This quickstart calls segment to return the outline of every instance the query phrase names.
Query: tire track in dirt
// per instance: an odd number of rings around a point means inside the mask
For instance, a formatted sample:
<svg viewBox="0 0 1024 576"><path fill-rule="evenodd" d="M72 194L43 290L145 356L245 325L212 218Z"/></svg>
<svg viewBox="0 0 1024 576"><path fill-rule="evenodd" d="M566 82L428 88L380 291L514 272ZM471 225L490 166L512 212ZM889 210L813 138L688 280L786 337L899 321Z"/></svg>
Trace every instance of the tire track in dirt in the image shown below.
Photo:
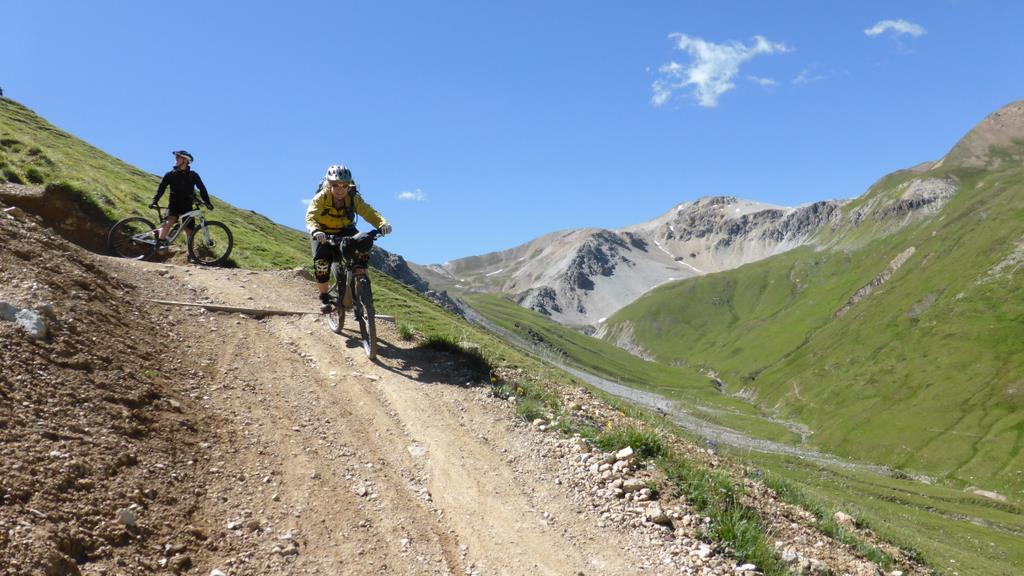
<svg viewBox="0 0 1024 576"><path fill-rule="evenodd" d="M237 496L247 510L264 510L270 517L284 557L290 555L288 535L297 535L294 568L316 568L328 571L425 574L454 572L459 566L457 548L435 513L418 498L418 474L411 462L401 457L406 442L397 423L369 396L349 393L361 389L337 362L328 361L329 371L321 375L306 349L310 342L296 342L308 336L281 320L257 323L249 320L231 328L217 347L211 390L222 393L214 397L241 433L231 470L257 470L266 488L254 499L247 490ZM218 323L217 316L210 316L209 323Z"/></svg>

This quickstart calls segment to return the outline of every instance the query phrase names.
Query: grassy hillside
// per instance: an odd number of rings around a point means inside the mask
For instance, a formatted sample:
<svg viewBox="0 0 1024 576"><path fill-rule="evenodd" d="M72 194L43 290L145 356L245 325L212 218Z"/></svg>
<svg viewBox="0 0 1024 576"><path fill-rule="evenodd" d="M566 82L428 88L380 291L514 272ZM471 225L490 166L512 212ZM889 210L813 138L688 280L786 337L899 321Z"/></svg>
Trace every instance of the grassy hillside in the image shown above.
<svg viewBox="0 0 1024 576"><path fill-rule="evenodd" d="M771 420L768 414L743 399L718 392L710 378L689 367L665 365L657 362L645 361L607 342L587 336L557 323L538 313L521 307L506 297L487 293L468 293L460 295L472 308L505 329L514 332L527 341L536 343L568 364L577 365L590 372L636 388L653 392L676 402L690 412L709 422L745 431L758 437L783 442L797 442L800 438L781 423Z"/></svg>
<svg viewBox="0 0 1024 576"><path fill-rule="evenodd" d="M1019 267L1024 247L1024 168L1007 163L998 171L946 168L920 174L903 173L884 180L847 210L851 213L865 206L871 209L861 225L848 224L824 232L820 241L831 248L819 251L807 247L727 272L680 282L658 288L608 320L609 338L615 340L628 328L634 341L662 362L707 365L719 371L732 390L753 389L761 405L810 425L816 431L811 440L834 452L1007 491L1012 498L1024 500L1024 409L1024 285ZM898 197L902 183L927 178L958 181L958 191L941 211L926 218L897 212L888 219L879 207ZM899 256L910 257L881 285L837 316L854 294L874 280Z"/></svg>
<svg viewBox="0 0 1024 576"><path fill-rule="evenodd" d="M842 510L857 519L859 525L869 528L888 541L912 551L938 575L1009 576L1019 574L1024 563L1024 511L1021 507L995 501L941 485L929 485L902 478L825 467L803 460L784 456L745 452L743 459L766 471L769 485L775 485L774 478L783 479L782 487L774 487L789 500L800 502L803 494L818 504L805 506L813 511L819 506L827 510ZM786 486L796 488L796 499L787 493Z"/></svg>
<svg viewBox="0 0 1024 576"><path fill-rule="evenodd" d="M85 201L96 206L112 221L134 214L155 220L155 212L147 208L159 182L159 177L142 171L108 154L53 126L27 108L9 99L0 99L0 175L5 180L18 183L43 185L57 183L67 184L79 191ZM226 223L234 233L235 243L232 258L239 266L255 269L287 268L306 264L308 259L308 244L303 233L277 224L254 212L234 207L214 197L216 209L209 217Z"/></svg>
<svg viewBox="0 0 1024 576"><path fill-rule="evenodd" d="M887 540L913 552L938 573L986 576L1016 574L1024 563L1024 522L1020 505L995 501L943 483L931 485L909 478L897 470L888 475L836 466L823 466L800 458L735 449L723 445L719 448L747 463L754 476L766 475L776 490L819 515L826 526L837 509L853 515L861 526L867 526ZM796 443L795 435L767 417L763 411L732 396L715 393L707 378L686 367L671 367L655 362L645 361L605 342L576 332L494 294L466 294L461 297L490 320L574 364L600 375L672 398L684 409L709 421L729 426L752 436Z"/></svg>

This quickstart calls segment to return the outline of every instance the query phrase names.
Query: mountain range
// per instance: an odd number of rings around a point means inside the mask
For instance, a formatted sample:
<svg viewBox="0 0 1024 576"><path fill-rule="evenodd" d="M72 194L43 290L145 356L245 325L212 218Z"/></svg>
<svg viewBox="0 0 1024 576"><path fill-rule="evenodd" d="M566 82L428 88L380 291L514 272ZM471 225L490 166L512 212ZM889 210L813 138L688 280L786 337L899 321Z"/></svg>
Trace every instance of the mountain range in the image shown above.
<svg viewBox="0 0 1024 576"><path fill-rule="evenodd" d="M518 303L568 325L591 331L610 315L656 286L669 282L734 268L805 244L818 228L833 221L843 203L830 200L796 208L781 207L718 195L680 204L653 220L616 230L589 228L555 232L508 250L458 259L438 265L411 266L433 286L466 291L495 291L511 295Z"/></svg>
<svg viewBox="0 0 1024 576"><path fill-rule="evenodd" d="M584 228L553 232L511 249L457 259L442 264L410 266L434 288L462 291L498 292L509 295L520 305L592 334L605 319L653 288L668 282L729 270L809 244L824 247L817 232L824 228L835 230L849 224L860 226L866 218L884 222L889 234L918 217L936 212L956 193L957 184L949 179L926 176L947 162L957 166L981 168L1004 157L990 154L990 149L1010 150L1008 159L1012 159L1020 112L1017 103L995 113L969 134L942 161L925 163L900 173L923 174L921 178L906 183L898 198L887 199L885 206L859 205L853 200L825 200L793 208L776 206L730 196L712 196L678 204L656 219L618 229Z"/></svg>
<svg viewBox="0 0 1024 576"><path fill-rule="evenodd" d="M497 290L514 301L615 344L649 361L701 370L722 393L747 399L772 417L808 426L804 441L831 452L947 479L961 485L994 487L1020 497L1024 491L1024 285L1021 281L1024 245L1024 100L991 113L941 158L884 176L857 198L788 209L764 206L728 197L704 198L680 205L653 221L616 230L575 230L550 235L511 250L451 262L420 272L433 283L437 277L462 290Z"/></svg>

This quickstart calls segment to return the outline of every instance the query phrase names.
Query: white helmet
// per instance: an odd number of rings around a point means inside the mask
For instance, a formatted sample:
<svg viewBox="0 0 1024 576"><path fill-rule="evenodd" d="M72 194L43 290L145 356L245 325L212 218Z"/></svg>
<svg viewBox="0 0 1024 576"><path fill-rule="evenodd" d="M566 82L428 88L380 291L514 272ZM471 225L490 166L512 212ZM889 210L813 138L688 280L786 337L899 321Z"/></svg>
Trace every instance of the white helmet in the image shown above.
<svg viewBox="0 0 1024 576"><path fill-rule="evenodd" d="M332 165L326 170L325 179L328 182L351 182L352 178L351 171L343 165Z"/></svg>

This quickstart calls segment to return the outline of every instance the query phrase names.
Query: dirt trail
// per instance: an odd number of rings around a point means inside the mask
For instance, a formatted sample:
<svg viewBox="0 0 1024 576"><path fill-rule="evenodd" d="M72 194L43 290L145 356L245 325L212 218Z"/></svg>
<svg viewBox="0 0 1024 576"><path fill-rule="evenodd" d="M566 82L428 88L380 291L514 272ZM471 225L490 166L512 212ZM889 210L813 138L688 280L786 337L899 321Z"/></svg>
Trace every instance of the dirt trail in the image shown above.
<svg viewBox="0 0 1024 576"><path fill-rule="evenodd" d="M211 520L200 528L210 534L225 533L224 544L194 560L201 569L229 570L247 566L259 572L289 566L288 570L330 573L634 574L642 559L632 558L625 546L615 546L615 531L596 528L593 519L579 518L571 502L549 481L516 473L508 455L519 452L509 409L486 404L490 396L457 363L404 345L388 323L381 323L382 344L378 362L368 361L349 330L341 337L330 332L317 315L260 319L179 309L166 312L191 319L182 326L205 370L203 405L220 417L212 473L224 481L209 493L200 516ZM207 269L111 260L111 264L145 284L145 276L163 274L220 304L309 310L314 304L312 283L294 273Z"/></svg>

